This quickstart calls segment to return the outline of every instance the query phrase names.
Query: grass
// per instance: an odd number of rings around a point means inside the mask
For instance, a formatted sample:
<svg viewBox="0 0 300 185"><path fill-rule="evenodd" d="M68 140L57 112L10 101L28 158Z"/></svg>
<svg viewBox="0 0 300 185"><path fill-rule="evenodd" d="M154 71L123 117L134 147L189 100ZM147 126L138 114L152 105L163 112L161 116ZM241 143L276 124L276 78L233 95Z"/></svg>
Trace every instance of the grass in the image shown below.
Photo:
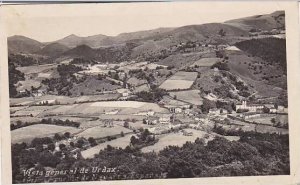
<svg viewBox="0 0 300 185"><path fill-rule="evenodd" d="M216 62L220 62L222 60L219 58L201 58L201 59L194 62L191 66L192 67L196 66L196 65L200 67L209 67L216 63Z"/></svg>
<svg viewBox="0 0 300 185"><path fill-rule="evenodd" d="M108 141L104 143L102 143L94 147L88 149L81 152L82 157L85 158L93 158L95 154L98 154L99 152L107 147L107 145L112 145L110 146L124 148L129 145L132 134L129 134L127 135L111 141Z"/></svg>
<svg viewBox="0 0 300 185"><path fill-rule="evenodd" d="M155 151L153 152L158 152L166 147L170 145L177 146L181 146L187 142L187 141L194 142L199 136L199 138L203 138L207 133L203 131L191 129L183 129L186 130L188 132L193 132L193 135L191 136L184 136L181 132L165 134L160 137L158 142L153 145L142 148L142 152L150 152Z"/></svg>
<svg viewBox="0 0 300 185"><path fill-rule="evenodd" d="M160 85L160 88L167 90L187 89L188 89L192 86L194 82L197 77L197 72L186 72L180 71L176 73L175 74L165 81Z"/></svg>
<svg viewBox="0 0 300 185"><path fill-rule="evenodd" d="M101 125L87 129L84 131L78 134L77 136L82 137L88 138L90 137L94 137L95 139L100 138L104 138L104 137L116 135L122 133L120 132L127 133L132 131L122 126L116 125L115 125L112 127L106 127L102 126L103 124Z"/></svg>
<svg viewBox="0 0 300 185"><path fill-rule="evenodd" d="M186 91L182 91L174 92L170 92L170 96L174 97L175 95L177 99L177 100L181 100L192 104L195 105L202 105L203 101L202 102L202 97L200 95L200 90L190 90Z"/></svg>
<svg viewBox="0 0 300 185"><path fill-rule="evenodd" d="M49 137L54 136L55 133L60 133L69 132L72 134L80 131L81 130L73 127L61 126L53 125L39 124L35 124L37 125L33 125L25 127L24 127L11 131L11 139L12 143L31 142L32 139L40 137Z"/></svg>

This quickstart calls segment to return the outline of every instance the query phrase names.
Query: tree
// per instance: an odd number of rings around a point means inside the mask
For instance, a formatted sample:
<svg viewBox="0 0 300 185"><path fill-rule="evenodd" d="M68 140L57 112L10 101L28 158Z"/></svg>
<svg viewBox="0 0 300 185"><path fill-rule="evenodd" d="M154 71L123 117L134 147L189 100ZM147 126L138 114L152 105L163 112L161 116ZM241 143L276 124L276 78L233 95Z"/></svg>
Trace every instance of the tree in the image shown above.
<svg viewBox="0 0 300 185"><path fill-rule="evenodd" d="M269 113L270 111L271 110L267 107L264 107L263 110L264 113Z"/></svg>
<svg viewBox="0 0 300 185"><path fill-rule="evenodd" d="M274 124L276 123L275 117L274 119L273 117L270 121Z"/></svg>
<svg viewBox="0 0 300 185"><path fill-rule="evenodd" d="M65 132L64 135L65 138L70 138L71 136L70 132Z"/></svg>
<svg viewBox="0 0 300 185"><path fill-rule="evenodd" d="M143 119L143 124L147 124L147 123L146 119Z"/></svg>
<svg viewBox="0 0 300 185"><path fill-rule="evenodd" d="M129 122L127 121L125 121L123 125L125 128L129 128Z"/></svg>
<svg viewBox="0 0 300 185"><path fill-rule="evenodd" d="M222 29L220 29L218 34L223 37L224 36L226 35L226 32Z"/></svg>
<svg viewBox="0 0 300 185"><path fill-rule="evenodd" d="M66 149L66 145L64 144L59 144L60 151L61 150L65 150Z"/></svg>
<svg viewBox="0 0 300 185"><path fill-rule="evenodd" d="M88 140L90 144L92 147L97 145L97 144L96 140L92 137L89 137Z"/></svg>

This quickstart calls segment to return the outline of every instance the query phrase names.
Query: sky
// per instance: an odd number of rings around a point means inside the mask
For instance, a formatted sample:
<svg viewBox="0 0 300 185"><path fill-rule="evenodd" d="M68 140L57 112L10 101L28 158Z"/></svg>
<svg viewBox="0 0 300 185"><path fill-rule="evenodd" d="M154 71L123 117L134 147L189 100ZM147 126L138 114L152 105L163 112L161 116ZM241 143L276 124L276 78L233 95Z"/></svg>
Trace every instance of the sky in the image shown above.
<svg viewBox="0 0 300 185"><path fill-rule="evenodd" d="M25 5L5 6L4 10L5 16L4 21L6 24L5 29L7 36L22 35L43 42L48 42L60 39L72 34L80 36L89 36L99 34L114 36L126 32L130 32L153 29L163 27L177 27L186 25L218 22L222 22L233 19L262 14L268 14L280 9L281 6L277 3L267 2L262 2L261 6L256 2L229 2L175 2L153 3L113 3L95 4L49 5Z"/></svg>

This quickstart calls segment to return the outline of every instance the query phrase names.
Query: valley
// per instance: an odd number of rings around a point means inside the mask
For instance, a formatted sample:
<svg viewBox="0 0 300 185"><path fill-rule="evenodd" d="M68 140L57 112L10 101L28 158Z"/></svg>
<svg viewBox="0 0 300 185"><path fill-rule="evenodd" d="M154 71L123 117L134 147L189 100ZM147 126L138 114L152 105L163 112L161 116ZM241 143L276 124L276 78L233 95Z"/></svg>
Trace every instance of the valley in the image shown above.
<svg viewBox="0 0 300 185"><path fill-rule="evenodd" d="M173 172L176 166L188 165L187 169L192 169L195 177L215 176L214 170L232 165L231 170L240 169L236 161L243 163L241 169L247 168L252 154L263 168L251 168L247 173L255 175L287 174L286 170L278 165L288 166L286 152L276 159L267 157L275 150L279 156L276 146L286 147L288 134L287 64L286 57L284 12L279 11L270 14L239 19L221 23L214 23L199 25L191 25L175 28L165 28L129 33L124 33L114 37L102 35L83 37L72 35L50 43L44 43L22 36L13 36L8 38L10 93L10 121L14 158L19 159L32 153L36 155L45 155L54 161L50 164L28 159L29 163L14 165L16 178L22 165L32 166L39 164L53 169L75 166L86 165L90 167L95 164L116 165L122 173L127 174L132 172L141 173L139 170L150 162L149 173L157 170L159 178L190 177L183 172L179 174ZM193 159L198 168L194 169L183 154L201 150ZM230 150L249 152L249 158L237 155ZM273 147L268 154L263 153L260 148L270 144ZM263 163L264 159L274 166ZM144 165L137 168L137 162ZM223 148L226 154L221 157L222 153ZM238 171L236 175L245 175ZM161 163L152 162L156 160Z"/></svg>

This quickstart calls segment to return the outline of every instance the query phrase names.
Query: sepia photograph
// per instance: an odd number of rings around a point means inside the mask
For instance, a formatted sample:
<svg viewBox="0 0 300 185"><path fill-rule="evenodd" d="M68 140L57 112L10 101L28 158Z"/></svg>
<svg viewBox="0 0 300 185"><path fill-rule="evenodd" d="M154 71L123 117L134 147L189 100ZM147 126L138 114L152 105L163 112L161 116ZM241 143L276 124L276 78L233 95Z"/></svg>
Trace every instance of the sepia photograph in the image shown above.
<svg viewBox="0 0 300 185"><path fill-rule="evenodd" d="M7 12L12 12L6 17L7 59L9 117L7 133L10 137L10 146L6 149L10 154L9 178L13 184L101 181L118 181L162 179L191 179L220 177L291 176L290 139L291 120L290 115L288 80L288 58L287 54L286 9L279 6L266 6L260 10L255 3L242 3L240 9L234 9L234 3L215 4L216 9L205 9L201 3L174 3L144 3L132 5L128 3L83 5L78 14L79 5L45 5L43 10L37 5L7 6Z"/></svg>

